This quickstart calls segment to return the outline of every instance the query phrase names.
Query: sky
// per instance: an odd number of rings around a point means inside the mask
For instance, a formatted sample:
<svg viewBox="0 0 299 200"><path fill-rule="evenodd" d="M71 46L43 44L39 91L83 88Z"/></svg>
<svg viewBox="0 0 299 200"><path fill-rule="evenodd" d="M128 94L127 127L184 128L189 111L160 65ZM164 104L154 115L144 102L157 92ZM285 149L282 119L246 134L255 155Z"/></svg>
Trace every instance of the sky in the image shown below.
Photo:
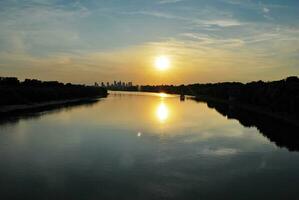
<svg viewBox="0 0 299 200"><path fill-rule="evenodd" d="M293 0L0 0L0 76L13 76L21 79L30 78L87 84L117 80L128 81L138 84L178 84L232 81L277 80L293 75L299 76L299 0ZM154 65L155 58L162 55L168 57L170 61L170 69L163 71L157 70Z"/></svg>

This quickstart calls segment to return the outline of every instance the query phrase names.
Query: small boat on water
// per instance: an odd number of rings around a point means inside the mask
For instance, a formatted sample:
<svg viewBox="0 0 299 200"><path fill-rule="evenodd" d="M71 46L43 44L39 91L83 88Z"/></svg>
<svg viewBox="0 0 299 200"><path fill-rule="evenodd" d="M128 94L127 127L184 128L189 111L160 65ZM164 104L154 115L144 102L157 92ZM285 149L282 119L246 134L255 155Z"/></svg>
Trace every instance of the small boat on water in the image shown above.
<svg viewBox="0 0 299 200"><path fill-rule="evenodd" d="M180 95L180 101L184 101L185 100L185 96L182 92Z"/></svg>

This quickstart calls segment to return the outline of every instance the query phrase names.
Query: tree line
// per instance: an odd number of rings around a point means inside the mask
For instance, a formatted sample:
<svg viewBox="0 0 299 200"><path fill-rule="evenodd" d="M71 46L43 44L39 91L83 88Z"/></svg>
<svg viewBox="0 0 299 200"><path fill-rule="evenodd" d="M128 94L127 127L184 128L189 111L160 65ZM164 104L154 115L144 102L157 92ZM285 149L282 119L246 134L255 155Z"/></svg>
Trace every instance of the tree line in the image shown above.
<svg viewBox="0 0 299 200"><path fill-rule="evenodd" d="M65 84L57 81L43 81L35 79L26 79L23 81L18 80L18 78L12 77L0 77L0 105L30 104L51 101L67 100L72 99L82 98L99 97L107 96L107 92L106 88L72 84L70 83Z"/></svg>
<svg viewBox="0 0 299 200"><path fill-rule="evenodd" d="M266 82L262 81L258 81L246 83L234 82L215 83L201 84L193 84L176 86L172 85L164 85L152 86L148 85L139 87L141 91L152 92L164 92L174 94L182 94L195 96L197 98L211 98L229 102L239 103L246 104L258 107L262 109L281 114L289 114L299 119L299 77L293 76L282 80Z"/></svg>

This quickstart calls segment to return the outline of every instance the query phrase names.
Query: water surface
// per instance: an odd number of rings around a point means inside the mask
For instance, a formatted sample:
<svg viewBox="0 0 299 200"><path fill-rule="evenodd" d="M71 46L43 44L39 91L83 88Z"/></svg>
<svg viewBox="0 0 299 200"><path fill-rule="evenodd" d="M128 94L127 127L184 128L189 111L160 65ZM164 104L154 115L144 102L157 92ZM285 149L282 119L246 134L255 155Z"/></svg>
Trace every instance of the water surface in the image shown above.
<svg viewBox="0 0 299 200"><path fill-rule="evenodd" d="M204 103L197 102L188 99L182 103L178 96L140 93L129 93L113 92L107 99L102 99L97 103L41 113L32 117L23 117L0 124L0 195L1 199L140 199L294 199L298 198L299 168L299 154L295 151L291 152L286 146L282 148L272 142L253 126L245 127L237 119L229 119Z"/></svg>

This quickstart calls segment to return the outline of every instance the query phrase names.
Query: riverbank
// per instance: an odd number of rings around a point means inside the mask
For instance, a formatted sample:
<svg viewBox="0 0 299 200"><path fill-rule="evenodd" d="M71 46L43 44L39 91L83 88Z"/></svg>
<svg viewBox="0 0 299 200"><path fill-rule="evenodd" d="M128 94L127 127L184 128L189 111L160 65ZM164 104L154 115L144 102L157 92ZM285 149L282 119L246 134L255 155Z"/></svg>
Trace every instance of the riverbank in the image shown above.
<svg viewBox="0 0 299 200"><path fill-rule="evenodd" d="M0 115L3 114L20 112L33 110L37 110L55 107L73 104L86 103L94 102L98 100L98 98L104 98L100 96L97 98L85 98L73 99L56 101L52 101L40 103L28 104L12 105L0 106Z"/></svg>
<svg viewBox="0 0 299 200"><path fill-rule="evenodd" d="M59 105L89 101L102 97L106 97L108 94L106 88L92 86L78 85L73 84L69 83L66 84L55 81L47 81L33 80L27 79L21 83L17 78L12 77L4 78L0 78L0 113L16 112L24 110L36 109L41 108L55 106Z"/></svg>
<svg viewBox="0 0 299 200"><path fill-rule="evenodd" d="M284 122L291 123L297 126L299 126L299 121L298 119L286 114L287 113L277 113L266 110L260 107L248 104L231 101L202 95L201 96L191 97L191 99L192 99L199 102L203 102L208 104L208 106L213 108L212 104L215 103L220 104L224 104L231 107L236 107L245 111L251 112L263 115L269 117L274 118L278 120L283 120ZM227 114L226 115L229 119L229 115ZM217 110L218 112L220 111L218 110Z"/></svg>
<svg viewBox="0 0 299 200"><path fill-rule="evenodd" d="M233 119L238 121L242 126L246 127L251 128L255 127L258 131L266 137L272 142L274 142L278 146L282 148L286 148L290 151L299 151L299 144L298 135L299 123L295 119L291 119L287 116L278 115L274 113L264 111L251 106L242 105L238 105L233 103L221 101L216 100L203 97L201 100L197 99L198 102L202 102L206 103L209 108L214 109L219 113L224 116L228 119Z"/></svg>
<svg viewBox="0 0 299 200"><path fill-rule="evenodd" d="M153 85L155 86L147 85L137 87L138 91L147 92L162 92L170 94L180 94L193 96L199 98L203 98L214 99L214 100L232 103L236 105L245 105L255 110L267 113L272 113L275 115L289 116L299 121L299 77L293 76L281 80L265 82L263 81L255 81L247 83L233 82L214 83L181 85Z"/></svg>

